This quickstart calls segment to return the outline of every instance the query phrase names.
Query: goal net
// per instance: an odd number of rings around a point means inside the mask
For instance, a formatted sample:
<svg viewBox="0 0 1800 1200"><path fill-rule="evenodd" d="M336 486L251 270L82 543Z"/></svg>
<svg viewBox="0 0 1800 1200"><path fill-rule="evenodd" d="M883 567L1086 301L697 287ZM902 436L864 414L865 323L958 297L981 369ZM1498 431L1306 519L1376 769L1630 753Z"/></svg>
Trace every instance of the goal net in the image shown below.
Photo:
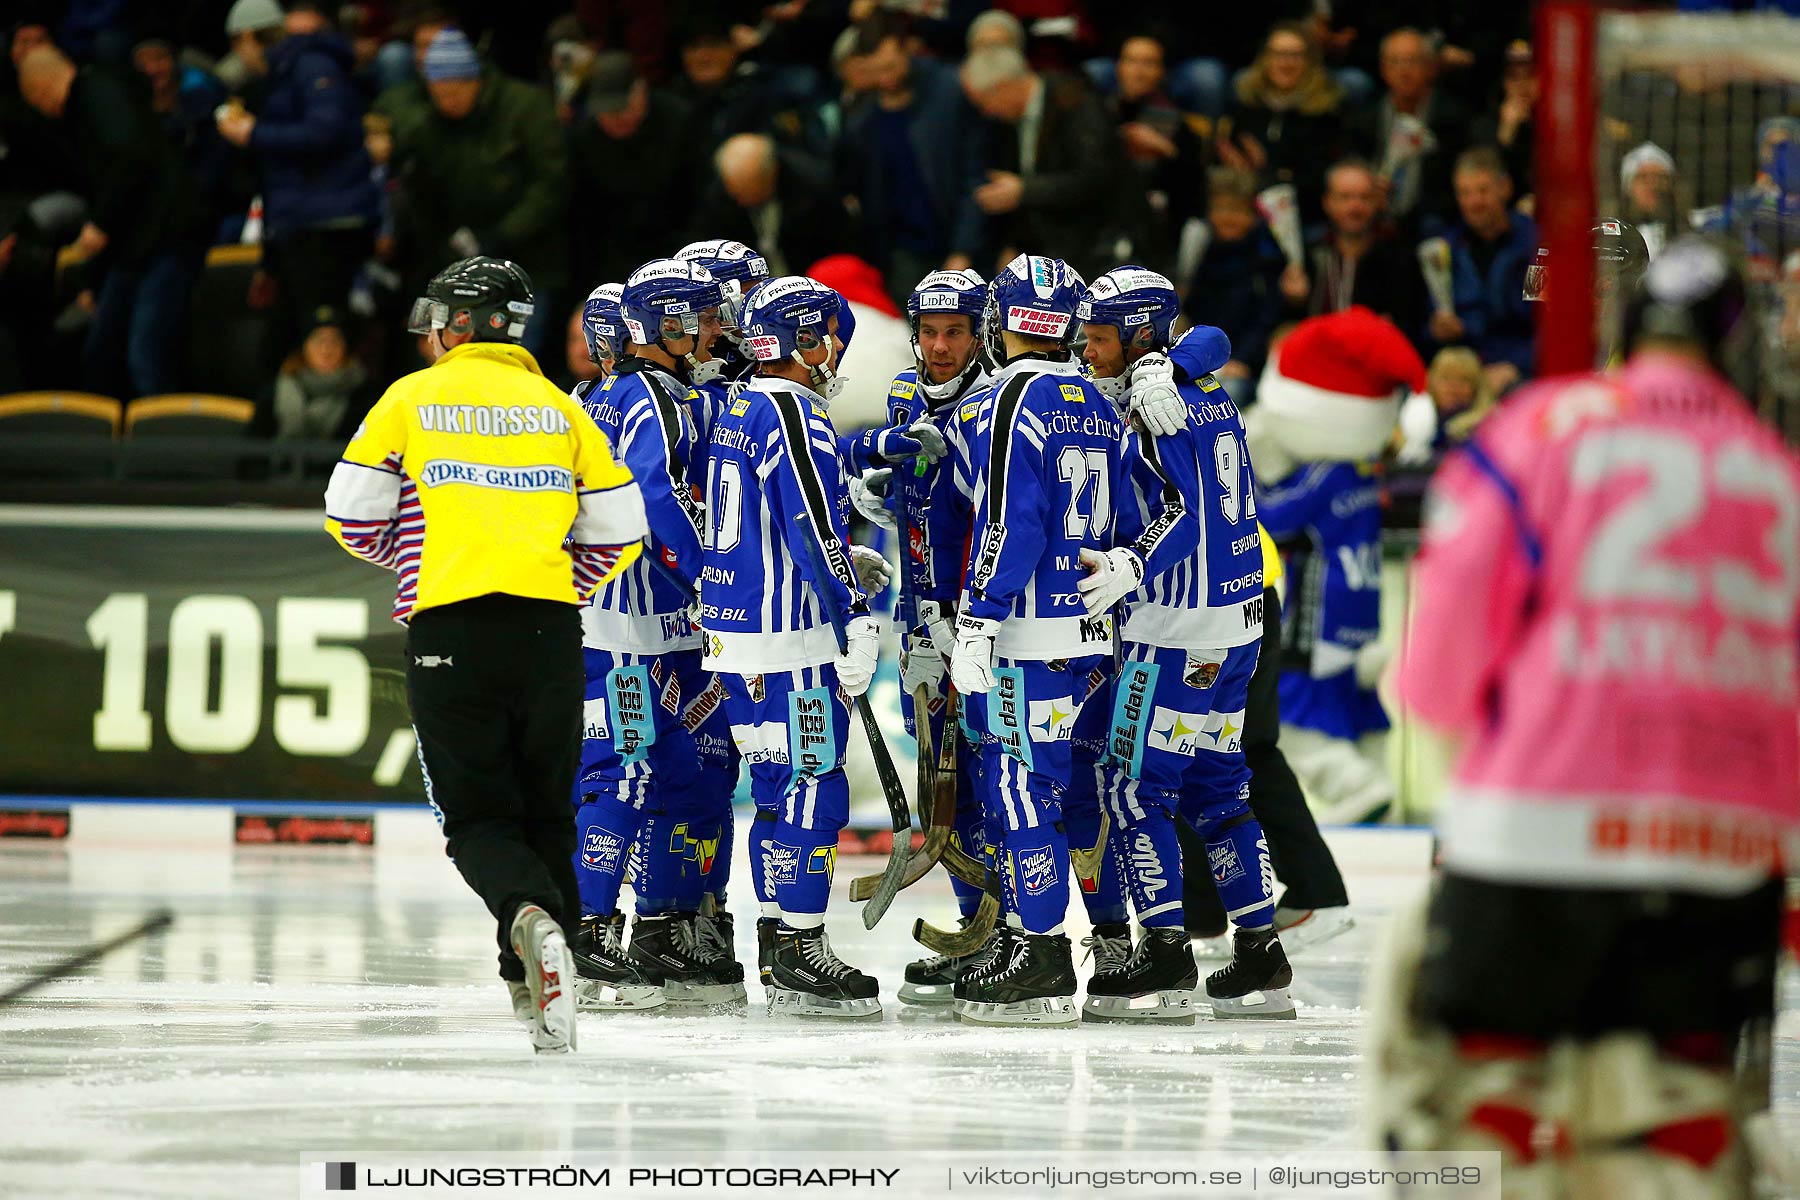
<svg viewBox="0 0 1800 1200"><path fill-rule="evenodd" d="M1677 235L1698 231L1716 239L1742 260L1749 280L1755 346L1735 366L1739 384L1791 441L1800 442L1800 20L1772 13L1613 12L1583 4L1551 3L1539 9L1537 30L1542 89L1538 120L1538 215L1553 277L1539 343L1543 371L1574 370L1606 360L1617 344L1622 292L1608 264L1595 262L1593 226L1620 221L1641 233L1652 256Z"/></svg>

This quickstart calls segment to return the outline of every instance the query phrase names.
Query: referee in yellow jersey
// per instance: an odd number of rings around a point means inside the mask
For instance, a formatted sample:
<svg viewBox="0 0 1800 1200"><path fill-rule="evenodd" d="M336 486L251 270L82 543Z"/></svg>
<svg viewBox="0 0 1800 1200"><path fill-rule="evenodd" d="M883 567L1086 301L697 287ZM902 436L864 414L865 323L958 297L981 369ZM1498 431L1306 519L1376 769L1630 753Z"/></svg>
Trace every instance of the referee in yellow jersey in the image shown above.
<svg viewBox="0 0 1800 1200"><path fill-rule="evenodd" d="M532 356L517 343L533 311L530 279L512 262L479 256L456 262L435 276L413 308L408 331L426 338L433 364L396 381L368 414L336 466L325 495L328 531L352 554L399 573L394 619L407 624L407 689L428 799L437 813L455 866L498 920L501 975L538 1051L571 1051L576 1045L574 970L568 947L580 916L573 862L576 838L570 799L580 746L584 681L577 605L636 557L648 528L639 489L582 407L545 378Z"/></svg>

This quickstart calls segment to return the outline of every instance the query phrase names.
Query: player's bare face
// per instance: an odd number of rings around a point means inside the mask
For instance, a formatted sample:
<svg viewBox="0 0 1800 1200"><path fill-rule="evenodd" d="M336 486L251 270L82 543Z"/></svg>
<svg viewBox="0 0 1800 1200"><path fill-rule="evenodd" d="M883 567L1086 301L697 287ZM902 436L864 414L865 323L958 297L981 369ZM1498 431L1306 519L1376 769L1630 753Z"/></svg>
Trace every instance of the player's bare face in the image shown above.
<svg viewBox="0 0 1800 1200"><path fill-rule="evenodd" d="M928 379L931 384L944 384L957 377L966 369L976 350L971 318L961 314L950 316L927 316L920 319L918 340Z"/></svg>
<svg viewBox="0 0 1800 1200"><path fill-rule="evenodd" d="M699 320L700 325L696 353L703 361L711 357L711 349L723 332L718 307L712 307L702 311Z"/></svg>
<svg viewBox="0 0 1800 1200"><path fill-rule="evenodd" d="M1124 349L1115 326L1107 325L1085 324L1084 328L1086 344L1082 353L1097 378L1115 378L1123 374L1126 368Z"/></svg>

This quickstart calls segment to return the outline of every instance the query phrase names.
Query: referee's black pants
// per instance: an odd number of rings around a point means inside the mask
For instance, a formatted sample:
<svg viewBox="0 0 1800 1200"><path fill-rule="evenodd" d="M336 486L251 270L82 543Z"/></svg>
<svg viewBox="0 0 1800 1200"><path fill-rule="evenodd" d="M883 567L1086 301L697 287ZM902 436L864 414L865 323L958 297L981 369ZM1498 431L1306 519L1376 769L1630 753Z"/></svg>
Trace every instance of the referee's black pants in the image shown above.
<svg viewBox="0 0 1800 1200"><path fill-rule="evenodd" d="M576 844L572 791L579 758L584 679L578 611L572 604L494 594L425 610L411 619L406 647L408 696L425 778L425 794L439 814L449 854L460 873L497 919L501 977L522 980L524 967L508 943L515 911L524 903L535 903L560 922L572 942L580 912L573 861Z"/></svg>
<svg viewBox="0 0 1800 1200"><path fill-rule="evenodd" d="M1348 903L1343 879L1298 783L1279 746L1279 680L1281 657L1281 616L1278 592L1271 586L1264 590L1264 616L1258 660L1250 681L1243 738L1246 761L1252 773L1248 804L1265 832L1273 868L1287 889L1280 899L1282 906L1306 909L1343 906ZM1229 923L1206 865L1208 861L1204 843L1185 822L1177 822L1184 868L1184 916L1187 929L1208 934L1225 929Z"/></svg>

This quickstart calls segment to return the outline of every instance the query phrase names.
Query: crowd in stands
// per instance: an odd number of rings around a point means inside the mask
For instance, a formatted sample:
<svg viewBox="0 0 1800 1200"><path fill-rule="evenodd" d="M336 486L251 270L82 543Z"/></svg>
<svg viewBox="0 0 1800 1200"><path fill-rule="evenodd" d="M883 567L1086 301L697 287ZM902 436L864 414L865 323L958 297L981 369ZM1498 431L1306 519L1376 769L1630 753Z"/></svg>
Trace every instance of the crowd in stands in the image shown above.
<svg viewBox="0 0 1800 1200"><path fill-rule="evenodd" d="M1360 303L1394 318L1427 358L1454 347L1473 397L1501 394L1532 373L1533 312L1522 296L1534 253L1531 129L1538 94L1525 7L1428 0L1279 0L1267 5L1199 5L1183 0L791 0L769 4L725 0L456 2L276 0L20 0L0 95L0 390L79 387L124 399L210 384L259 402L258 431L277 436L341 437L388 380L423 363L403 328L406 309L427 278L452 259L481 252L519 261L538 291L526 343L564 383L592 371L573 320L590 289L698 237L734 237L757 247L779 275L846 251L867 260L898 299L930 268L971 266L987 275L1021 249L1064 257L1087 275L1135 261L1175 279L1189 317L1230 335L1232 392L1249 402L1278 325ZM1624 163L1628 220L1669 222L1674 161L1648 142ZM1441 237L1448 287L1429 287L1419 247Z"/></svg>

